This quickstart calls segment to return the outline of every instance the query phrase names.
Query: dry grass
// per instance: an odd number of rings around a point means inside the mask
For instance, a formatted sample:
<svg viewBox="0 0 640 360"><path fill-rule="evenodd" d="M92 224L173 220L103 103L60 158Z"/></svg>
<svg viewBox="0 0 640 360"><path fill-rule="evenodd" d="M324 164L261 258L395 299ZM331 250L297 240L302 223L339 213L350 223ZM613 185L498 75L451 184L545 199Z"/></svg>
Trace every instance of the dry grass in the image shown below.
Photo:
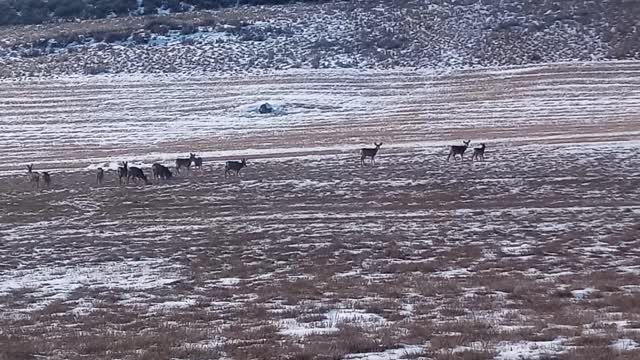
<svg viewBox="0 0 640 360"><path fill-rule="evenodd" d="M633 177L639 164L634 146L620 146L615 152L588 141L577 144L561 143L492 142L486 163L446 162L446 146L426 149L386 148L375 167L358 167L355 150L255 156L242 179L226 178L219 172L222 159L205 159L207 167L152 186L117 185L111 173L104 186L93 185L93 174L82 170L54 173L54 187L36 193L22 177L0 179L3 200L0 204L0 307L0 356L9 359L47 358L156 359L172 358L297 359L340 359L355 353L403 351L410 344L432 359L487 359L495 356L501 343L562 341L565 352L555 351L549 358L634 358L636 349L617 354L608 345L625 337L639 342L640 312L636 244L639 189ZM208 139L213 149L264 148L351 141L353 135L338 124L312 124L273 135L273 128L247 137ZM381 120L367 119L367 137L386 129L399 133L423 120L397 115L392 122L379 114ZM579 123L568 124L552 121L544 127L522 126L541 136L550 131L573 134L584 130ZM459 134L446 120L433 138L447 138ZM491 136L515 136L521 128L492 128ZM68 156L61 160L48 153L40 155L43 163L74 159L75 154L55 148ZM29 88L18 87L12 101L19 102ZM44 143L47 134L31 134L31 141ZM625 130L635 133L639 124L630 119ZM514 101L504 94L484 101ZM85 96L106 91L95 84ZM136 151L136 144L128 144L118 152ZM196 140L180 146L191 147L205 143ZM443 80L450 92L452 77ZM150 95L161 86L147 88ZM605 134L600 140L618 139ZM400 141L414 141L410 134ZM324 86L318 78L312 86ZM607 119L596 124L606 128ZM13 147L5 155L15 156ZM569 106L556 113L572 111Z"/></svg>

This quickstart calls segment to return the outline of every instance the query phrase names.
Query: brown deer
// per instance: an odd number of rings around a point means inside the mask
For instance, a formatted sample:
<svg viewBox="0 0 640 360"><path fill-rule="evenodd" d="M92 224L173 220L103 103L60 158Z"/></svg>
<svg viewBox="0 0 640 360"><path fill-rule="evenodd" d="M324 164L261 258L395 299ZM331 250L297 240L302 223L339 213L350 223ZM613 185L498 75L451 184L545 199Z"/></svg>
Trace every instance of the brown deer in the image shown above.
<svg viewBox="0 0 640 360"><path fill-rule="evenodd" d="M362 148L361 151L361 165L363 166L365 165L364 160L368 157L370 157L372 166L376 165L375 164L375 157L380 148L382 144L382 142L378 144L374 142L375 148Z"/></svg>
<svg viewBox="0 0 640 360"><path fill-rule="evenodd" d="M481 146L479 147L474 148L474 151L471 159L472 161L475 159L480 161L484 161L484 155L485 149L486 147L484 143L480 143Z"/></svg>
<svg viewBox="0 0 640 360"><path fill-rule="evenodd" d="M463 141L464 145L455 145L451 146L449 154L447 158L448 162L452 155L454 159L455 161L456 159L456 155L460 155L462 161L464 160L463 156L469 145L470 141L471 140L466 140L468 141Z"/></svg>
<svg viewBox="0 0 640 360"><path fill-rule="evenodd" d="M42 172L42 177L44 184L47 188L50 187L51 181L51 177L49 173L47 172Z"/></svg>
<svg viewBox="0 0 640 360"><path fill-rule="evenodd" d="M26 165L28 170L29 178L29 182L34 183L36 189L39 189L40 179L40 174L37 172L32 172L33 166L31 163L30 165Z"/></svg>
<svg viewBox="0 0 640 360"><path fill-rule="evenodd" d="M97 184L102 185L104 177L104 172L103 168L98 168L96 178Z"/></svg>
<svg viewBox="0 0 640 360"><path fill-rule="evenodd" d="M129 183L129 179L131 179L131 177L136 184L138 179L143 180L146 185L150 185L151 184L148 179L144 173L142 169L133 166L128 168L127 180L127 184Z"/></svg>
<svg viewBox="0 0 640 360"><path fill-rule="evenodd" d="M160 179L167 180L172 179L173 175L169 168L158 163L154 163L152 166L152 171L153 179Z"/></svg>
<svg viewBox="0 0 640 360"><path fill-rule="evenodd" d="M203 161L202 157L194 157L194 167L201 170Z"/></svg>
<svg viewBox="0 0 640 360"><path fill-rule="evenodd" d="M122 162L122 166L120 167L118 167L118 171L119 183L121 185L124 179L125 180L126 179L128 183L128 162Z"/></svg>
<svg viewBox="0 0 640 360"><path fill-rule="evenodd" d="M192 153L190 153L190 157L188 158L177 158L176 161L176 171L179 175L179 172L181 167L186 167L188 171L189 170L190 170L191 163L196 159L196 155Z"/></svg>
<svg viewBox="0 0 640 360"><path fill-rule="evenodd" d="M246 159L244 158L240 161L242 162L234 161L227 161L225 167L225 179L231 171L235 171L236 172L236 176L239 176L241 169L247 166Z"/></svg>

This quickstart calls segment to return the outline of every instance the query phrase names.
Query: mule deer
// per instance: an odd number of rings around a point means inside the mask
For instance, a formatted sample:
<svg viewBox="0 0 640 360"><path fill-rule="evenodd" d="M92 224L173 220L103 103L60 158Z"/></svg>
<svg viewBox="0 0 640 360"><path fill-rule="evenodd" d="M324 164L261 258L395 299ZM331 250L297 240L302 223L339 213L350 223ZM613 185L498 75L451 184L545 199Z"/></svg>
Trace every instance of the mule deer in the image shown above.
<svg viewBox="0 0 640 360"><path fill-rule="evenodd" d="M374 142L375 148L362 148L361 151L361 165L364 166L364 161L368 156L369 158L370 156L372 165L375 165L375 157L380 148L382 144L382 142L379 144Z"/></svg>
<svg viewBox="0 0 640 360"><path fill-rule="evenodd" d="M42 172L42 177L44 184L46 187L50 187L51 182L51 178L49 173L47 172Z"/></svg>
<svg viewBox="0 0 640 360"><path fill-rule="evenodd" d="M134 182L137 182L137 179L140 179L144 181L146 185L149 185L150 183L147 178L143 171L140 168L136 167L130 167L128 170L127 179L127 183L129 183L129 178L133 178Z"/></svg>
<svg viewBox="0 0 640 360"><path fill-rule="evenodd" d="M28 170L29 177L29 182L34 183L37 190L39 188L40 178L40 174L37 172L32 172L33 166L31 163L30 165L26 165Z"/></svg>
<svg viewBox="0 0 640 360"><path fill-rule="evenodd" d="M97 183L101 185L103 183L104 175L104 170L102 168L98 168L96 177Z"/></svg>
<svg viewBox="0 0 640 360"><path fill-rule="evenodd" d="M227 161L225 167L225 179L231 171L236 171L236 176L239 176L240 171L242 168L247 166L245 157L240 161L242 162L234 161Z"/></svg>
<svg viewBox="0 0 640 360"><path fill-rule="evenodd" d="M159 179L160 175L159 176L160 170L160 168L162 165L158 163L154 163L153 165L152 163L152 177L154 180Z"/></svg>
<svg viewBox="0 0 640 360"><path fill-rule="evenodd" d="M449 155L447 159L448 162L452 155L455 161L456 159L456 155L460 155L463 162L463 155L465 151L466 151L469 145L470 141L471 140L466 140L468 141L463 141L464 145L452 145L450 149Z"/></svg>
<svg viewBox="0 0 640 360"><path fill-rule="evenodd" d="M191 163L195 160L196 156L192 153L190 153L190 157L188 158L177 158L176 161L176 172L179 173L181 167L186 167L188 171L189 170L190 170Z"/></svg>
<svg viewBox="0 0 640 360"><path fill-rule="evenodd" d="M128 181L128 162L122 162L122 166L118 168L118 171L119 183L121 186L123 179L127 179L127 183Z"/></svg>
<svg viewBox="0 0 640 360"><path fill-rule="evenodd" d="M195 157L194 160L194 167L200 169L202 168L202 165L203 161L202 157Z"/></svg>
<svg viewBox="0 0 640 360"><path fill-rule="evenodd" d="M158 163L153 163L152 168L153 179L161 179L166 180L171 179L173 175L169 168L165 166Z"/></svg>
<svg viewBox="0 0 640 360"><path fill-rule="evenodd" d="M485 149L486 147L484 143L480 143L481 146L479 147L474 148L474 151L471 159L472 161L475 159L480 161L484 161L484 155Z"/></svg>

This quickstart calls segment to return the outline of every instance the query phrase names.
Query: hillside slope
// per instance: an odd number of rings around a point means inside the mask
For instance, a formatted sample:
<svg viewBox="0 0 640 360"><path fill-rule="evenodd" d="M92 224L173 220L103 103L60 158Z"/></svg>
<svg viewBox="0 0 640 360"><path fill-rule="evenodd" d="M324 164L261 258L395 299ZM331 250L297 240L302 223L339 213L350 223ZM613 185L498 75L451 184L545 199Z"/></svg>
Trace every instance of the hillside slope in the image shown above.
<svg viewBox="0 0 640 360"><path fill-rule="evenodd" d="M459 0L413 1L392 0L379 2L362 1L235 8L213 11L184 13L161 17L134 17L0 28L0 77L11 77L94 73L228 73L295 68L346 68L379 69L409 67L421 68L506 65L577 60L631 59L640 57L640 37L635 21L640 14L638 3L620 0L602 1L529 1Z"/></svg>

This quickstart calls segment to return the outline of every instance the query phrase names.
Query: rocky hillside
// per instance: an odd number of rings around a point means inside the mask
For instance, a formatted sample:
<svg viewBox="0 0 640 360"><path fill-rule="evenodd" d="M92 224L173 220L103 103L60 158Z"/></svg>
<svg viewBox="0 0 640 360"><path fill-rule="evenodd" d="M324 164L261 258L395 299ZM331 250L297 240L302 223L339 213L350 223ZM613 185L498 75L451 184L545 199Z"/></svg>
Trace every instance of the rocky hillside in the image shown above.
<svg viewBox="0 0 640 360"><path fill-rule="evenodd" d="M0 27L0 77L10 77L113 73L232 73L293 68L335 68L382 69L402 67L436 68L440 67L485 66L577 60L629 59L640 57L640 34L636 22L640 17L640 2L623 0L588 1L566 0L386 0L378 2L362 1L266 6L244 6L213 11L190 12L163 16L144 16L54 23L56 24Z"/></svg>

